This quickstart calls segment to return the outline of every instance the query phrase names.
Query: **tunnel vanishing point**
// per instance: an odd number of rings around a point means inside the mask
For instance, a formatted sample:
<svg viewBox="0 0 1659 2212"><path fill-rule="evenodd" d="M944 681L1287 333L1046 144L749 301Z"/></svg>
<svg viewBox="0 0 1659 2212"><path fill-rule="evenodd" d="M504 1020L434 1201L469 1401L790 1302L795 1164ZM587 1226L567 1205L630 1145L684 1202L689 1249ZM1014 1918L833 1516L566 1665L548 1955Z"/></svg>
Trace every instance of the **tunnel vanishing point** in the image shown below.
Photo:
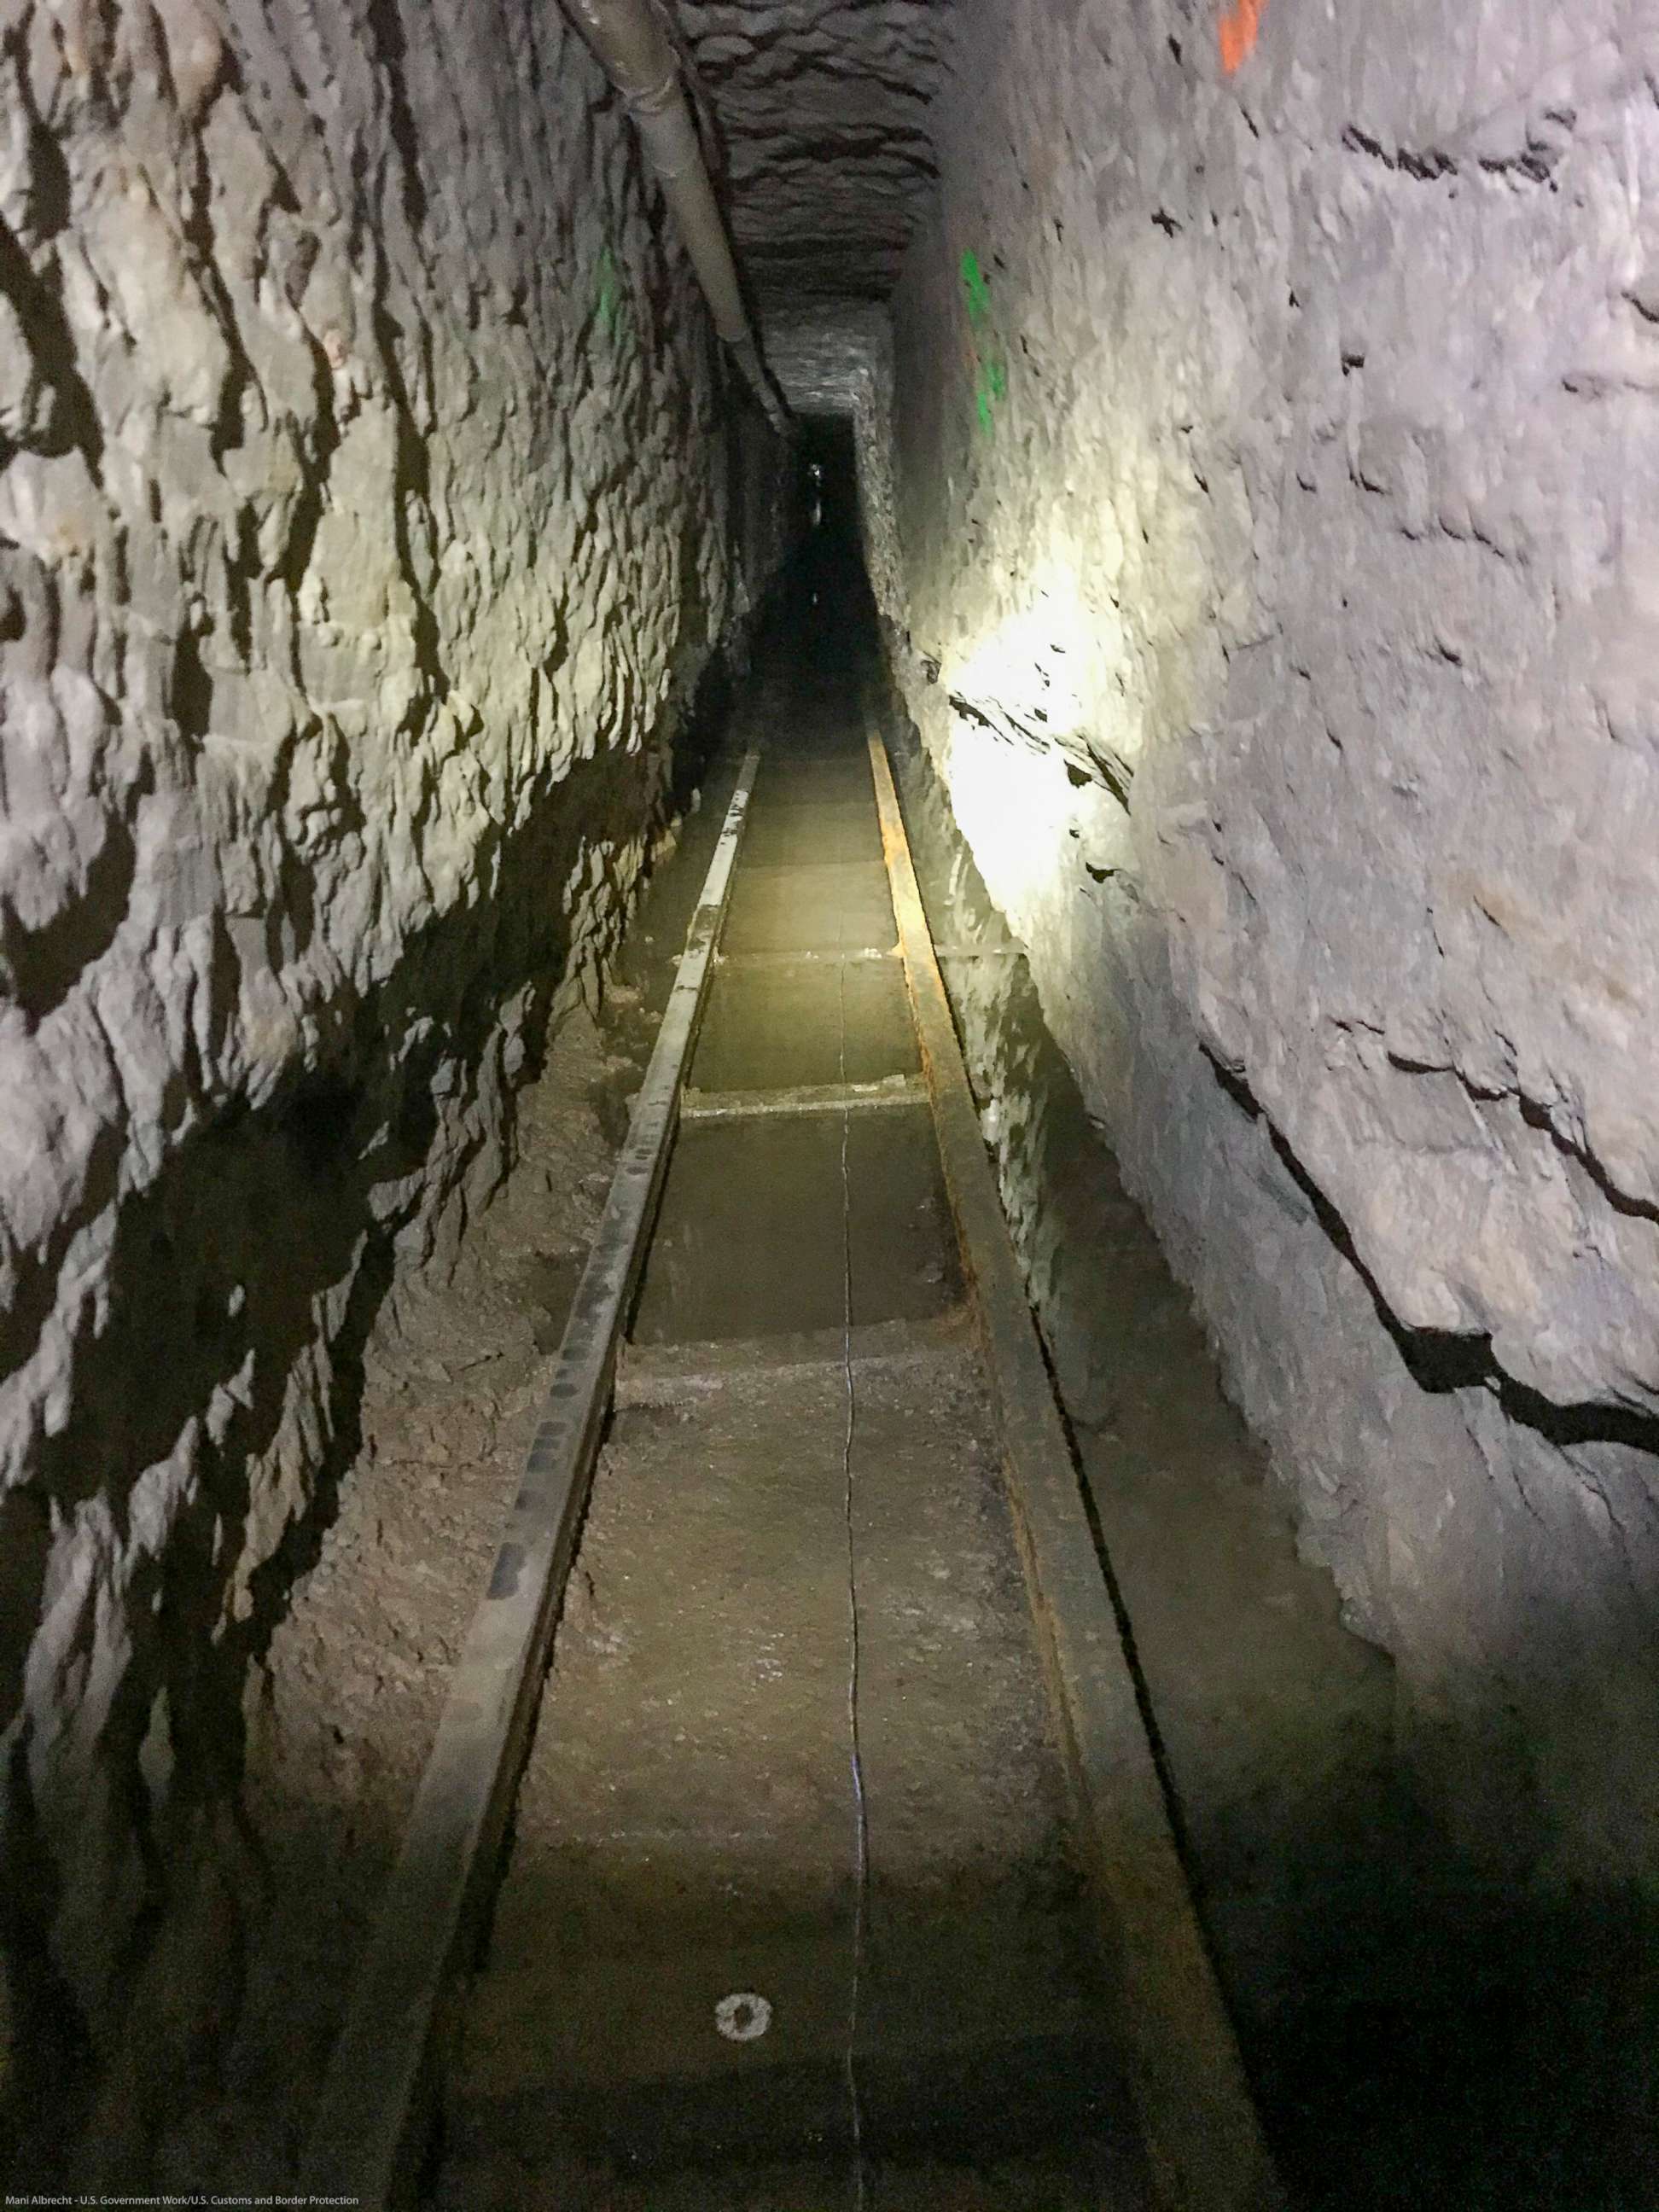
<svg viewBox="0 0 1659 2212"><path fill-rule="evenodd" d="M0 0L0 2167L9 2202L316 2201L626 2212L1261 2208L1632 2212L1659 2199L1659 12L1622 0Z"/></svg>

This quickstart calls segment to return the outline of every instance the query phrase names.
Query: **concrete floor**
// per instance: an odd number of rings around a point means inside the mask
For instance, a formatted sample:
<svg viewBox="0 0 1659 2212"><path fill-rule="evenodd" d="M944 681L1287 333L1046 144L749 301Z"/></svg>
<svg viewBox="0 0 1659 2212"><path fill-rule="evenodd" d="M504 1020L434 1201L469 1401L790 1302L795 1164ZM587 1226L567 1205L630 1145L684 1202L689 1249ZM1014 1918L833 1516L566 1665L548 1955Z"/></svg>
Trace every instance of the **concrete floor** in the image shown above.
<svg viewBox="0 0 1659 2212"><path fill-rule="evenodd" d="M1127 2106L1100 2036L1097 1971L1027 1605L926 1109L886 1104L685 1126L676 1147L517 1818L485 1971L475 1984L438 2196L444 2204L901 2208L1134 2204L1140 2194ZM755 1099L798 1085L902 1081L916 1071L854 680L798 660L757 787L690 1090ZM869 1846L861 1903L849 1689L857 1602L857 1721ZM721 1999L764 1996L765 2032L744 2041L720 2033ZM849 2040L863 2152L854 2151Z"/></svg>

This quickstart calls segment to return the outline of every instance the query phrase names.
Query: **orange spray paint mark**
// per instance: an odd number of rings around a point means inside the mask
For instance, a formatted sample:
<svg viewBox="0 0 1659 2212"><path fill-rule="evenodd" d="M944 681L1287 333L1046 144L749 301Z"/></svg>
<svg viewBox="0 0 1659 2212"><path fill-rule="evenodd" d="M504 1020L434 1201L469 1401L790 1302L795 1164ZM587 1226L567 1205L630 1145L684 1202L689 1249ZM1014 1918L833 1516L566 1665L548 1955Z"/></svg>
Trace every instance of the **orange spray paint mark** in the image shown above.
<svg viewBox="0 0 1659 2212"><path fill-rule="evenodd" d="M1255 47L1266 0L1233 0L1233 3L1218 25L1218 43L1223 69L1228 76L1234 74Z"/></svg>

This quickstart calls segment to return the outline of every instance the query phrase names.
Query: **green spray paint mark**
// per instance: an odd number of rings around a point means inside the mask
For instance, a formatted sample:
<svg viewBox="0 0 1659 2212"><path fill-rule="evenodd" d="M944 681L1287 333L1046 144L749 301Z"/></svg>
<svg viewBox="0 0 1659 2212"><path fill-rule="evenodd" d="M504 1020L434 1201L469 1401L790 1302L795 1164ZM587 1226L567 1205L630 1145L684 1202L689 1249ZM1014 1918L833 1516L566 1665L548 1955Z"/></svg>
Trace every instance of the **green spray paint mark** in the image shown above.
<svg viewBox="0 0 1659 2212"><path fill-rule="evenodd" d="M959 265L969 325L975 336L969 344L975 368L975 404L979 423L988 435L993 433L994 407L1006 398L1007 388L1006 366L1000 353L991 349L988 343L991 303L988 282L972 249L963 251Z"/></svg>
<svg viewBox="0 0 1659 2212"><path fill-rule="evenodd" d="M988 435L993 431L994 406L1006 397L1007 387L1006 368L1001 360L994 356L980 363L975 381L975 402L977 416L981 427Z"/></svg>
<svg viewBox="0 0 1659 2212"><path fill-rule="evenodd" d="M597 301L599 321L607 336L614 335L620 308L621 291L611 248L607 246L602 250L598 264L599 276Z"/></svg>
<svg viewBox="0 0 1659 2212"><path fill-rule="evenodd" d="M988 284L973 251L967 248L961 257L960 269L970 322L976 326L987 319L990 307Z"/></svg>

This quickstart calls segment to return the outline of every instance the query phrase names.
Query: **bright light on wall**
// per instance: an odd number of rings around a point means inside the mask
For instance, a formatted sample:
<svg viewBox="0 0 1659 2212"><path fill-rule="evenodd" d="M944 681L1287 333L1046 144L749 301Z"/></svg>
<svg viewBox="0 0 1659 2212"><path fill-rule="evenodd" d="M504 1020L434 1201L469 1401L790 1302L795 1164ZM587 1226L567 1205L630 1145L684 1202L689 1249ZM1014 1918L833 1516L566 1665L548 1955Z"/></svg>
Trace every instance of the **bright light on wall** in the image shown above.
<svg viewBox="0 0 1659 2212"><path fill-rule="evenodd" d="M1028 932L1055 876L1060 855L1069 846L1077 798L1059 755L1019 746L957 714L953 720L942 766L957 823L968 841L993 898L1022 935Z"/></svg>
<svg viewBox="0 0 1659 2212"><path fill-rule="evenodd" d="M977 704L994 704L1019 726L1031 730L1036 738L1073 736L1086 720L1085 699L1098 695L1103 626L1098 613L1085 608L1071 570L1046 563L1029 586L1020 605L1008 611L951 668L951 689Z"/></svg>
<svg viewBox="0 0 1659 2212"><path fill-rule="evenodd" d="M1103 698L1117 693L1109 669L1125 645L1115 609L1089 606L1070 564L1045 562L1016 606L1009 610L940 671L952 714L942 766L956 814L994 898L1021 931L1030 931L1045 905L1075 896L1079 859L1099 861L1103 848L1127 845L1127 790L1132 769L1096 727Z"/></svg>

